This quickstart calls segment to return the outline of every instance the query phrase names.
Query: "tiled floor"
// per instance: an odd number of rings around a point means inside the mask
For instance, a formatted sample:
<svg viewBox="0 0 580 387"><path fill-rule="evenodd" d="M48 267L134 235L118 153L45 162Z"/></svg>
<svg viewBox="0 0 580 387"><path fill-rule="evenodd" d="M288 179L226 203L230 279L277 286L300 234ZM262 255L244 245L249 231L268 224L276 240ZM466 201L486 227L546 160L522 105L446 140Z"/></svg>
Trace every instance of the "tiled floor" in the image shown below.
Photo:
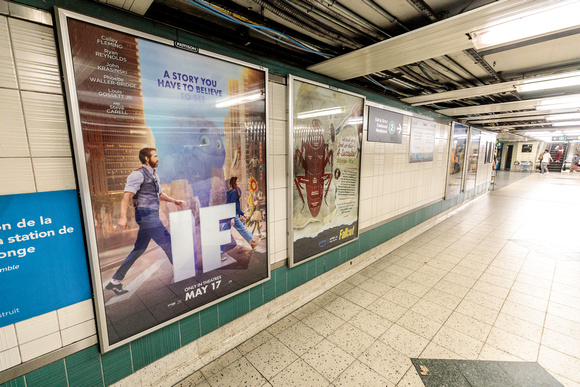
<svg viewBox="0 0 580 387"><path fill-rule="evenodd" d="M536 362L565 386L580 386L580 219L580 176L566 174L531 175L474 200L457 213L278 322L178 384L184 386L424 386L410 358Z"/></svg>

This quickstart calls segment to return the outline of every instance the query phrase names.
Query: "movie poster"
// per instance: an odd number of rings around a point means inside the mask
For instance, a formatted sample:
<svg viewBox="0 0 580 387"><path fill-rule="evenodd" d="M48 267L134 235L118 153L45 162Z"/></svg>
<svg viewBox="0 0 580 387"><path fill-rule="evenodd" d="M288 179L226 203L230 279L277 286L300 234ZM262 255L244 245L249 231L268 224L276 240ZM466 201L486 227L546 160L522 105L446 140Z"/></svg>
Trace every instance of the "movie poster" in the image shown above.
<svg viewBox="0 0 580 387"><path fill-rule="evenodd" d="M289 242L290 267L307 260L358 238L359 193L361 152L364 104L364 97L319 84L312 83L295 77L290 77L290 161L288 185L290 189L289 224L290 235Z"/></svg>
<svg viewBox="0 0 580 387"><path fill-rule="evenodd" d="M463 170L465 163L465 159L468 131L468 127L464 125L454 122L452 126L452 136L451 136L449 168L447 182L446 193L445 198L448 199L456 196L460 194L462 188L463 178Z"/></svg>
<svg viewBox="0 0 580 387"><path fill-rule="evenodd" d="M246 64L216 58L185 44L142 35L121 27L89 19L79 20L77 16L61 11L59 17L70 107L74 125L74 144L92 266L102 350L106 351L269 279L267 230L266 139L266 70Z"/></svg>

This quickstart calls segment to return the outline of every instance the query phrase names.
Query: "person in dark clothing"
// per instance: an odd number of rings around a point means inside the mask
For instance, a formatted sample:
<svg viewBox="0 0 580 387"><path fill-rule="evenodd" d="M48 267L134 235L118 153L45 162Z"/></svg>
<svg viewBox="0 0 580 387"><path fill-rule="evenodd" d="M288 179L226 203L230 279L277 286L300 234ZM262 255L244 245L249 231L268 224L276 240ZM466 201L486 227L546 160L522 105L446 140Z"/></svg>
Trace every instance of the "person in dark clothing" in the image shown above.
<svg viewBox="0 0 580 387"><path fill-rule="evenodd" d="M155 169L158 165L159 159L155 148L148 147L140 150L139 158L143 165L128 176L121 204L121 214L117 225L122 229L127 229L127 212L130 200L132 200L135 208L135 219L138 225L139 229L134 247L120 267L113 276L111 281L106 285L106 289L113 291L117 296L128 292L121 283L128 271L135 262L146 250L152 238L163 250L172 264L171 240L169 233L159 218L159 210L160 200L170 202L182 207L187 203L182 200L177 200L162 192Z"/></svg>

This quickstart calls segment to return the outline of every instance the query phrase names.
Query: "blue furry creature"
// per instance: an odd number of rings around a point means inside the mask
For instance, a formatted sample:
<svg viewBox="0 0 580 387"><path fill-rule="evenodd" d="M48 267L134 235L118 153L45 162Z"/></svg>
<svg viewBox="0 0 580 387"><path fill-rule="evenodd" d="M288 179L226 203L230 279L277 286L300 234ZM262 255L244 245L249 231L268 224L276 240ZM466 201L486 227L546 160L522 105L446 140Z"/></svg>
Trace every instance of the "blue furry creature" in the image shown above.
<svg viewBox="0 0 580 387"><path fill-rule="evenodd" d="M159 174L162 184L167 184L174 180L187 180L193 189L193 196L198 196L202 208L209 205L212 186L212 169L217 170L213 172L223 175L223 168L225 161L225 154L223 132L212 122L200 117L191 117L173 122L172 127L166 129L156 142L159 154L163 159L163 163L159 165Z"/></svg>

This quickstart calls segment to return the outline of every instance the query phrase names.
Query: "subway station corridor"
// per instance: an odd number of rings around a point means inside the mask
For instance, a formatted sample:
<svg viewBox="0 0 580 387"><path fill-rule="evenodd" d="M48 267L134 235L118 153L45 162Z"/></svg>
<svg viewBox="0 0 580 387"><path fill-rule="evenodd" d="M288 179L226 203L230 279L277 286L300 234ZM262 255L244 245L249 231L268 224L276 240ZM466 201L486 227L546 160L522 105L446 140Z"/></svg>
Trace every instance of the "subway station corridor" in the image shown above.
<svg viewBox="0 0 580 387"><path fill-rule="evenodd" d="M545 175L501 172L494 190L481 196L459 209L427 231L356 274L180 382L178 386L549 386L580 386L580 174L565 173Z"/></svg>

